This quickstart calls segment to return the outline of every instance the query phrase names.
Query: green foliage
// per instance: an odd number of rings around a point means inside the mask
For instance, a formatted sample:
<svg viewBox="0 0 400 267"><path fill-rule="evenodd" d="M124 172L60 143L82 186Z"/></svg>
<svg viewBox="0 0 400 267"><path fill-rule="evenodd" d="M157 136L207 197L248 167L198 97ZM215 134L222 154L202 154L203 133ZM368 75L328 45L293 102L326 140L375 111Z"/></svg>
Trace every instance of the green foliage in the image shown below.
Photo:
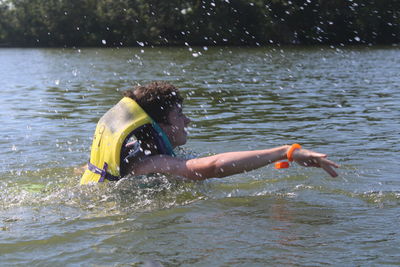
<svg viewBox="0 0 400 267"><path fill-rule="evenodd" d="M400 1L394 0L257 0L250 1L244 0L171 0L165 1L153 0L0 0L0 46L105 46L170 45L182 45L186 43L193 45L261 45L274 43L287 44L358 44L398 43L400 39Z"/></svg>

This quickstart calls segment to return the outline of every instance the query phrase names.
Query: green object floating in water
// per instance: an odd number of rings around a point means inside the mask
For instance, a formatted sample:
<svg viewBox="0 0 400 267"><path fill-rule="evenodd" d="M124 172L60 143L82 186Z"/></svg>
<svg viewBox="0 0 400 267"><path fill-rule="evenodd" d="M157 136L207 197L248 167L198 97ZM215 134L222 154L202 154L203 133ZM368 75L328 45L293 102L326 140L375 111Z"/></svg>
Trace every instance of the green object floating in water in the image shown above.
<svg viewBox="0 0 400 267"><path fill-rule="evenodd" d="M41 184L26 184L22 186L23 189L31 193L40 193L45 187L45 185Z"/></svg>

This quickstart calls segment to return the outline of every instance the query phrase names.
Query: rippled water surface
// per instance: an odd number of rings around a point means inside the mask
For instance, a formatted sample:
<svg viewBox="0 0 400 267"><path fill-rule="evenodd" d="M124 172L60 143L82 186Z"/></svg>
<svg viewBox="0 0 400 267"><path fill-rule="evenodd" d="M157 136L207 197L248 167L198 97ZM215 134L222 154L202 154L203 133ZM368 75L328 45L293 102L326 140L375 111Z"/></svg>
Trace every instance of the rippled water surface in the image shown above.
<svg viewBox="0 0 400 267"><path fill-rule="evenodd" d="M395 47L361 48L211 48L195 47L189 48L73 49L0 49L0 265L25 265L140 266L144 265L183 266L346 265L400 265L400 173L399 169L400 153L400 50ZM180 87L185 98L185 111L192 120L189 142L178 154L185 157L200 156L229 151L265 148L297 142L308 148L329 154L330 158L341 165L339 178L331 178L319 169L296 167L279 171L270 166L251 172L222 179L212 179L201 183L176 181L171 177L132 178L106 185L78 186L80 176L75 168L86 162L94 129L98 118L120 99L121 92L139 83L145 83L154 80L167 80Z"/></svg>

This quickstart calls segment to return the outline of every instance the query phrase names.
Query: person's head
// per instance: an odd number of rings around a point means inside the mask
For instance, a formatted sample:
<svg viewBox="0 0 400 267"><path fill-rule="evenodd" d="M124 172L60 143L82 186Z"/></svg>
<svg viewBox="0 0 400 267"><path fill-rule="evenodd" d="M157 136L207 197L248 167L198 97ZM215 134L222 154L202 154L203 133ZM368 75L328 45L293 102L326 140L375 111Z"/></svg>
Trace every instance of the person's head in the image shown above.
<svg viewBox="0 0 400 267"><path fill-rule="evenodd" d="M190 119L185 116L182 111L183 98L181 96L178 89L170 83L161 81L157 82L153 82L143 86L137 86L132 90L128 90L123 95L134 99L152 119L156 121L165 132L170 140L173 147L175 147L186 144L187 138L187 134L185 129L190 122Z"/></svg>

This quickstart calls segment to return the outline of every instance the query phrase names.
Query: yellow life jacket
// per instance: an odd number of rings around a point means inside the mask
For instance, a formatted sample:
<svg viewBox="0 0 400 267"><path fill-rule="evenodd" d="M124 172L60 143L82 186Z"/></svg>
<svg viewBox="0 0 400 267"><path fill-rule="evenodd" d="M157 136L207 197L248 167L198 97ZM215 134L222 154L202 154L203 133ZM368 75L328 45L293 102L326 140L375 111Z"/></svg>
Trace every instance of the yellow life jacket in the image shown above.
<svg viewBox="0 0 400 267"><path fill-rule="evenodd" d="M124 97L113 107L103 115L97 124L91 149L91 155L88 164L88 168L84 173L79 184L86 184L94 182L103 182L107 180L118 180L120 177L120 161L122 145L128 136L137 129L142 126L147 124L151 124L157 134L157 138L160 139L163 146L163 152L159 150L161 154L165 154L174 155L171 145L167 137L156 122L132 99L128 97Z"/></svg>

